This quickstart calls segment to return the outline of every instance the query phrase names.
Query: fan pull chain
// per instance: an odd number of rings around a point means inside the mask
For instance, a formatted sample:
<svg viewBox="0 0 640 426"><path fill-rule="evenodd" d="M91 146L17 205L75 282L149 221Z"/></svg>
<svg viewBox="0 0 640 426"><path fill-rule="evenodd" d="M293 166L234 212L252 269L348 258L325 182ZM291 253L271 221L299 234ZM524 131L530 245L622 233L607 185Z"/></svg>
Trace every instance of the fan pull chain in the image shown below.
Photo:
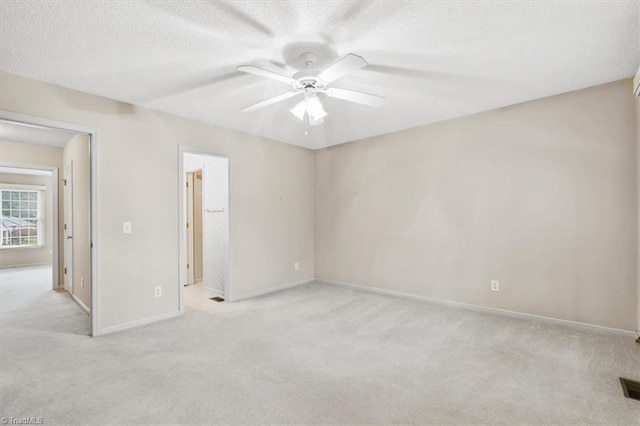
<svg viewBox="0 0 640 426"><path fill-rule="evenodd" d="M309 116L306 112L305 115L305 136L309 135L308 134L309 124Z"/></svg>

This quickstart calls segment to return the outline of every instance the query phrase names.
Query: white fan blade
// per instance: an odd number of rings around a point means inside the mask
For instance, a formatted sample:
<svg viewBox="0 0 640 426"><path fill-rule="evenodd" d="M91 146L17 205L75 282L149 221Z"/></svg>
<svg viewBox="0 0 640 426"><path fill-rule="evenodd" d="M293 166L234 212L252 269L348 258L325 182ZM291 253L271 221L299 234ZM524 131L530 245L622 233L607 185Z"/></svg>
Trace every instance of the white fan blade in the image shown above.
<svg viewBox="0 0 640 426"><path fill-rule="evenodd" d="M384 102L385 98L380 96L365 93L349 90L337 88L330 88L326 90L326 94L330 97L344 100L366 105L370 106L377 107L381 106Z"/></svg>
<svg viewBox="0 0 640 426"><path fill-rule="evenodd" d="M275 80L280 81L287 84L293 85L297 81L294 79L286 76L267 70L255 66L249 65L242 65L237 67L237 70L243 72L260 76Z"/></svg>
<svg viewBox="0 0 640 426"><path fill-rule="evenodd" d="M342 58L318 75L319 79L328 84L344 76L352 71L364 67L368 64L365 59L357 55L350 53Z"/></svg>
<svg viewBox="0 0 640 426"><path fill-rule="evenodd" d="M283 94L270 98L247 107L241 110L243 112L252 112L265 107L294 96L302 92L288 92Z"/></svg>

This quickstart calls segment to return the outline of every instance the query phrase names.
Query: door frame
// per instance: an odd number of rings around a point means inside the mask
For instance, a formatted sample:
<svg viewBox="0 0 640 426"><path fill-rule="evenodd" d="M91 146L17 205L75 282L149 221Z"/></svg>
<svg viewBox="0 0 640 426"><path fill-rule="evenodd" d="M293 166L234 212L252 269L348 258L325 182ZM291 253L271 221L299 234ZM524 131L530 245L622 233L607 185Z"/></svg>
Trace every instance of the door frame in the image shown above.
<svg viewBox="0 0 640 426"><path fill-rule="evenodd" d="M185 204L186 213L185 222L192 225L186 229L186 253L187 257L186 262L191 264L192 267L187 268L187 278L184 285L190 285L195 283L194 262L193 260L195 256L194 249L195 244L194 243L194 212L193 205L194 197L193 197L195 177L195 171L185 171L186 177L186 183L189 183L189 188L185 192L186 196L185 198L186 206Z"/></svg>
<svg viewBox="0 0 640 426"><path fill-rule="evenodd" d="M98 157L99 153L99 129L91 127L35 116L7 111L0 109L0 119L18 124L42 128L49 128L89 135L90 163L90 186L91 190L90 199L90 263L91 275L90 292L91 296L90 311L90 336L97 336L101 334L100 323L100 291L99 272L98 274L99 256L98 243L100 239L98 228L99 187L98 183L99 169ZM57 254L54 261L59 262ZM55 175L58 179L58 173L56 168ZM57 185L54 186L57 194ZM57 211L54 217L58 218ZM55 242L59 242L57 236Z"/></svg>
<svg viewBox="0 0 640 426"><path fill-rule="evenodd" d="M187 271L186 267L187 251L186 210L186 184L187 174L184 168L184 157L187 153L192 154L209 156L223 158L227 160L228 168L227 172L228 192L228 204L227 213L228 233L227 242L228 252L225 264L225 288L224 293L225 301L233 302L233 284L231 268L232 258L232 220L231 216L232 202L231 158L226 155L222 155L216 152L200 148L183 145L178 145L178 174L179 184L178 199L179 221L178 225L179 233L179 254L178 258L179 266L179 278L177 282L179 289L179 311L181 315L185 313L184 292L184 285L187 281Z"/></svg>
<svg viewBox="0 0 640 426"><path fill-rule="evenodd" d="M63 164L63 217L63 254L65 271L63 284L64 290L73 296L74 284L74 246L73 239L69 240L67 234L69 230L72 238L73 238L74 223L73 210L73 159L67 164ZM70 171L67 176L67 169ZM69 266L69 271L66 270Z"/></svg>

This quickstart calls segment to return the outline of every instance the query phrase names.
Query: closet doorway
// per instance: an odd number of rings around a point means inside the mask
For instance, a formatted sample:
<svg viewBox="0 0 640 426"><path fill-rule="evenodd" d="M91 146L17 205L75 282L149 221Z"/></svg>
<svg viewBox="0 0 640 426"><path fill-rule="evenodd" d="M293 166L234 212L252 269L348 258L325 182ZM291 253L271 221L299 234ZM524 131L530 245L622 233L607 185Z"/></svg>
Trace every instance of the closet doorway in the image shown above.
<svg viewBox="0 0 640 426"><path fill-rule="evenodd" d="M180 158L180 197L182 201L180 211L180 262L181 266L180 287L180 313L190 310L206 310L214 308L217 303L230 299L229 246L229 158L200 152L189 151L181 147Z"/></svg>

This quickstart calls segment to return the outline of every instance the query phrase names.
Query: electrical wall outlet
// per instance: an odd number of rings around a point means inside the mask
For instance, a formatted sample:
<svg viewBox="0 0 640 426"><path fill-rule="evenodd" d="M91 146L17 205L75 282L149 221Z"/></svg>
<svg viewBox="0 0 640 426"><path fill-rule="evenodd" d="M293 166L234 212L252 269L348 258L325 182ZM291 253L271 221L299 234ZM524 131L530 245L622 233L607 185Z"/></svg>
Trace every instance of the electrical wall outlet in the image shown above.
<svg viewBox="0 0 640 426"><path fill-rule="evenodd" d="M161 297L162 295L162 288L159 286L155 287L154 288L154 297Z"/></svg>
<svg viewBox="0 0 640 426"><path fill-rule="evenodd" d="M294 270L298 271L300 268L300 266L299 262L295 262L294 265Z"/></svg>
<svg viewBox="0 0 640 426"><path fill-rule="evenodd" d="M492 280L491 283L491 291L495 291L496 292L500 291L500 282L496 280Z"/></svg>

